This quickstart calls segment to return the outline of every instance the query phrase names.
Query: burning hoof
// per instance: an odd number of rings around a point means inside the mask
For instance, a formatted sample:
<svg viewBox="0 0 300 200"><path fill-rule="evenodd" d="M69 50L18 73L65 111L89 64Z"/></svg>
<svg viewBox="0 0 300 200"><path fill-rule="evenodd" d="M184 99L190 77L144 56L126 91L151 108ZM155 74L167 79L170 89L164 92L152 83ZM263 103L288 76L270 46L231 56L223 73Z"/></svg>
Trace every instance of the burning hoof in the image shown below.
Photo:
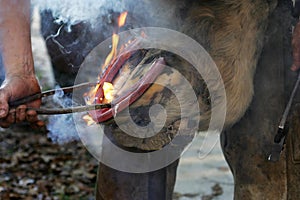
<svg viewBox="0 0 300 200"><path fill-rule="evenodd" d="M210 107L209 94L203 81L190 65L189 63L171 53L158 50L151 49L149 50L140 50L130 54L126 53L117 58L111 65L109 65L102 75L98 85L94 90L91 90L90 99L95 99L95 103L111 103L113 108L104 109L96 111L91 111L90 114L97 123L105 123L110 129L108 133L114 142L120 146L136 148L143 150L158 150L171 143L174 138L179 135L182 137L185 144L180 145L186 146L192 139L198 128L199 117L199 106L203 113L207 112ZM105 84L108 82L113 85L113 89L109 92L105 91ZM190 89L194 92L195 98L185 98L190 96L190 90L186 87L192 85ZM206 97L206 102L198 100L198 96ZM200 122L207 124L208 120L204 120Z"/></svg>

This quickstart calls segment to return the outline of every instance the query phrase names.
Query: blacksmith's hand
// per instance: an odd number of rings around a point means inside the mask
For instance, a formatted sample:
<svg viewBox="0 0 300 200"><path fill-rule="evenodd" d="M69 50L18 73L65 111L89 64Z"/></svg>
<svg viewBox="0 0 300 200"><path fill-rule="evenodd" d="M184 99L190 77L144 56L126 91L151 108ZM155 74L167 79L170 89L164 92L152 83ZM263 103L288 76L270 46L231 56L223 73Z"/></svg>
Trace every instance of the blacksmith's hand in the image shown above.
<svg viewBox="0 0 300 200"><path fill-rule="evenodd" d="M26 111L27 107L31 107L38 108L42 102L40 100L36 100L29 103L25 105L21 105L15 108L10 108L8 102L16 100L26 96L32 95L40 92L40 87L36 78L34 74L30 75L18 74L7 74L6 78L1 86L0 91L0 126L4 128L8 127L14 123L18 123L24 121L28 121L32 127L39 127L44 126L44 122L38 120L37 113L33 110L27 110Z"/></svg>
<svg viewBox="0 0 300 200"><path fill-rule="evenodd" d="M34 110L27 111L26 107L39 107L41 103L40 100L33 101L25 105L21 105L16 108L9 107L9 102L16 100L29 95L35 94L40 92L40 88L34 72L34 66L31 46L30 23L31 4L29 0L16 1L8 0L0 0L0 47L2 62L5 72L5 79L0 88L0 127L9 127L11 124L23 121L27 121L34 126L44 124L37 119L37 114Z"/></svg>

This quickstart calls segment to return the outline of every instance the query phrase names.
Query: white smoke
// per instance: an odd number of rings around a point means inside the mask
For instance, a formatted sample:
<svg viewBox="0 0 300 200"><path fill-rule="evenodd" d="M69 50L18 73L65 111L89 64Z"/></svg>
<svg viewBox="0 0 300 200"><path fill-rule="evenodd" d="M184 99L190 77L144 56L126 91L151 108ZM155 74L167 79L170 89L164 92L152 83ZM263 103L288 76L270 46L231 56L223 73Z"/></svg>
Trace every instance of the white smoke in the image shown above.
<svg viewBox="0 0 300 200"><path fill-rule="evenodd" d="M67 143L72 141L76 141L80 140L76 129L74 123L72 114L65 114L63 115L54 115L49 117L49 122L47 125L47 129L49 130L48 137L55 143L62 144ZM70 107L73 106L73 102L71 97L65 95L63 91L58 86L54 95L53 98L54 103L55 103L64 108Z"/></svg>
<svg viewBox="0 0 300 200"><path fill-rule="evenodd" d="M32 5L37 7L41 10L51 10L55 18L57 18L57 22L61 22L69 24L75 24L82 21L87 21L92 24L96 24L95 23L98 17L104 14L107 14L109 10L113 10L119 12L124 11L124 5L123 1L119 0L32 0Z"/></svg>

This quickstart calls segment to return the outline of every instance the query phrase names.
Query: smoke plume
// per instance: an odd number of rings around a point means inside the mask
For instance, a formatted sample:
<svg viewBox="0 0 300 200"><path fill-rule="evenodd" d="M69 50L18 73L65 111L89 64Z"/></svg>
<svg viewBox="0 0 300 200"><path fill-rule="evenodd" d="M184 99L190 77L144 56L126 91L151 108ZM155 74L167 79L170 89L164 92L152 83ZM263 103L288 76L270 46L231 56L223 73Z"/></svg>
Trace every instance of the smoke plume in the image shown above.
<svg viewBox="0 0 300 200"><path fill-rule="evenodd" d="M82 21L87 21L94 24L97 19L100 15L107 14L109 10L119 11L122 12L124 7L123 2L120 0L81 0L32 0L32 4L42 10L51 10L58 23L61 22L71 25L75 24Z"/></svg>
<svg viewBox="0 0 300 200"><path fill-rule="evenodd" d="M48 137L55 143L62 144L73 141L76 141L80 139L77 133L74 123L72 114L67 114L63 115L54 115L49 117L49 122L47 126L48 131L49 129ZM57 86L55 94L53 97L53 102L64 108L73 106L72 98L69 96L65 95L63 91L59 88Z"/></svg>

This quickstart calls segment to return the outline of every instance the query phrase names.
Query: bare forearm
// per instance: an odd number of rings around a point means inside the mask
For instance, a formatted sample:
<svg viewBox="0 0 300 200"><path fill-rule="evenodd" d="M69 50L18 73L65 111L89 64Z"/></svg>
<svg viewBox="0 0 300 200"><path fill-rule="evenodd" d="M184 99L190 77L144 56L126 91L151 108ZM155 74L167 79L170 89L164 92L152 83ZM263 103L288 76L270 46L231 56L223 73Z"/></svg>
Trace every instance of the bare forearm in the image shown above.
<svg viewBox="0 0 300 200"><path fill-rule="evenodd" d="M18 74L27 75L32 75L34 74L32 53L31 49L30 30L30 0L0 0L0 45L3 62L6 72L6 76L14 75Z"/></svg>

